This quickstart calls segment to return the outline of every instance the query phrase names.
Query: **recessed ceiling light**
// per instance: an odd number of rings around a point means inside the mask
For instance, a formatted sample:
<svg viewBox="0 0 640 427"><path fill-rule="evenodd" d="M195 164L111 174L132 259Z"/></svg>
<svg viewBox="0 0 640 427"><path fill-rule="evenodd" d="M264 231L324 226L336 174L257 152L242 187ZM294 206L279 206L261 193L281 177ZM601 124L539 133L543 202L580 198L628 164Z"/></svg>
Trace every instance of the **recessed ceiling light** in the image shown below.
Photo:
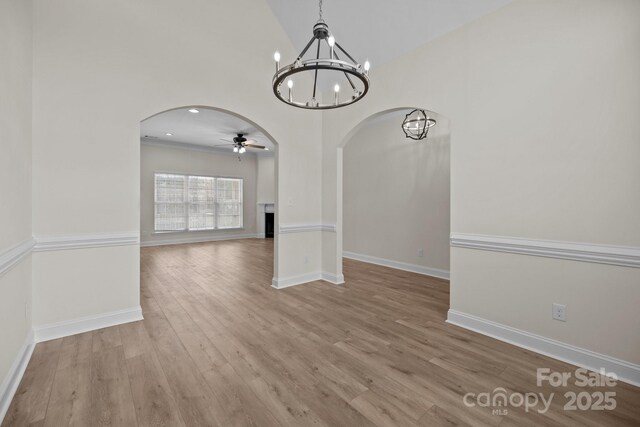
<svg viewBox="0 0 640 427"><path fill-rule="evenodd" d="M195 113L193 114L199 113L199 110L194 108L187 110L191 113Z"/></svg>
<svg viewBox="0 0 640 427"><path fill-rule="evenodd" d="M263 149L267 151L270 149L267 147L266 147Z"/></svg>
<svg viewBox="0 0 640 427"><path fill-rule="evenodd" d="M174 134L170 133L165 133L166 136L171 136Z"/></svg>

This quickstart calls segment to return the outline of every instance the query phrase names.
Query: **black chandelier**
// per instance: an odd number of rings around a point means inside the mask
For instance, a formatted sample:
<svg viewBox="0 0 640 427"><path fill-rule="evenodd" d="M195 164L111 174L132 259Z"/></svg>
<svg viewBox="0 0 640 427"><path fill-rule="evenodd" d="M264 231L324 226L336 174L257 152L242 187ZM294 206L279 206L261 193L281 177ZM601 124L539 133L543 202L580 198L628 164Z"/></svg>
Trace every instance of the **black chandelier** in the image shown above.
<svg viewBox="0 0 640 427"><path fill-rule="evenodd" d="M274 57L276 64L276 72L272 81L273 91L277 98L290 105L301 108L310 109L331 109L346 106L356 102L366 95L369 89L369 76L370 62L366 60L362 67L333 37L322 17L322 0L319 0L319 19L313 28L313 36L292 64L280 67L280 53L276 51ZM297 101L294 95L294 76L301 77L301 73L313 72L313 88L310 98L303 98ZM319 72L323 73L323 77L330 78L331 83L335 83L333 103L320 103L317 98L318 80ZM352 94L341 96L339 81L345 79L352 90ZM308 59L303 59L306 53L317 39L316 56ZM321 57L321 48L326 43L328 57ZM287 88L283 91L281 88L285 80Z"/></svg>
<svg viewBox="0 0 640 427"><path fill-rule="evenodd" d="M430 128L436 124L436 120L427 116L425 110L415 109L408 114L407 114L401 126L406 137L415 140L421 140L426 138Z"/></svg>

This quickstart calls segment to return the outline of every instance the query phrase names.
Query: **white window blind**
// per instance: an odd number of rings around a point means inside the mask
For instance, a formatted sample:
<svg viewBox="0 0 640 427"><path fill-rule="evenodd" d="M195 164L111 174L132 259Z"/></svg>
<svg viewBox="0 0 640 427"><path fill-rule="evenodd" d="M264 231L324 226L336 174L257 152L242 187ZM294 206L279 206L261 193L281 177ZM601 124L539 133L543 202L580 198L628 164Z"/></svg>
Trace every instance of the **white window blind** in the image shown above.
<svg viewBox="0 0 640 427"><path fill-rule="evenodd" d="M186 178L184 175L162 174L155 174L155 231L172 231L187 230L187 219L185 192L186 188Z"/></svg>
<svg viewBox="0 0 640 427"><path fill-rule="evenodd" d="M155 231L189 231L240 228L243 226L243 180L239 178L227 178L159 173L155 173Z"/></svg>
<svg viewBox="0 0 640 427"><path fill-rule="evenodd" d="M242 227L243 223L243 219L242 215L243 209L242 180L225 178L217 178L217 192L218 228L235 228Z"/></svg>

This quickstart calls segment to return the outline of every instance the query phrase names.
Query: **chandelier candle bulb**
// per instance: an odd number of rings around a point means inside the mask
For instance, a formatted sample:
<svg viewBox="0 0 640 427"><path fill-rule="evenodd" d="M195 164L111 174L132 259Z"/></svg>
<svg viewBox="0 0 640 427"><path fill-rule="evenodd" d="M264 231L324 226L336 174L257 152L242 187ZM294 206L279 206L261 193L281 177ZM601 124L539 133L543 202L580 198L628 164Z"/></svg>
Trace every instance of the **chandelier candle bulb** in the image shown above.
<svg viewBox="0 0 640 427"><path fill-rule="evenodd" d="M334 59L334 54L335 38L332 36L331 35L328 39L328 44L330 48L330 58L333 59Z"/></svg>
<svg viewBox="0 0 640 427"><path fill-rule="evenodd" d="M277 50L274 54L274 59L276 63L276 72L278 72L280 68L279 65L281 57L280 53Z"/></svg>
<svg viewBox="0 0 640 427"><path fill-rule="evenodd" d="M335 105L338 105L339 103L339 95L340 87L337 83L334 87L335 97Z"/></svg>
<svg viewBox="0 0 640 427"><path fill-rule="evenodd" d="M287 83L287 84L289 91L288 98L289 96L289 102L292 102L292 92L293 82L290 78Z"/></svg>
<svg viewBox="0 0 640 427"><path fill-rule="evenodd" d="M370 63L367 59L364 64L365 75L366 74L367 76L370 68Z"/></svg>

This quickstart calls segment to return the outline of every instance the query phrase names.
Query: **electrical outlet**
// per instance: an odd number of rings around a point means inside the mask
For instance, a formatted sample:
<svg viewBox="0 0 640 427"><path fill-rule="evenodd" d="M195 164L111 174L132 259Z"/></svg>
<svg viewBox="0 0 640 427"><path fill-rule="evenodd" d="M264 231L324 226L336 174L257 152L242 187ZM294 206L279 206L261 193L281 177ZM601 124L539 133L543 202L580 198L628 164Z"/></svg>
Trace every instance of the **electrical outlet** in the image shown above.
<svg viewBox="0 0 640 427"><path fill-rule="evenodd" d="M561 321L566 321L566 305L556 303L552 303L552 315L553 319Z"/></svg>
<svg viewBox="0 0 640 427"><path fill-rule="evenodd" d="M424 252L423 248L419 248L417 254L418 257L424 257Z"/></svg>

